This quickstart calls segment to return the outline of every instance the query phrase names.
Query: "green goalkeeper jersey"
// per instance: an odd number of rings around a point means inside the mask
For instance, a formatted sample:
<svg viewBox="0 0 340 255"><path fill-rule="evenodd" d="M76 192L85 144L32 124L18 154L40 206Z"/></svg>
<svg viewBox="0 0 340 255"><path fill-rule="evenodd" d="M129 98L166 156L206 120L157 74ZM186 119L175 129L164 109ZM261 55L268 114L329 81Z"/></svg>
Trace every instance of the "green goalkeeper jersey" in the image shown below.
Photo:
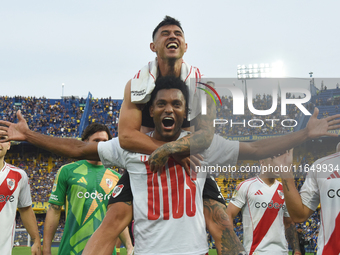
<svg viewBox="0 0 340 255"><path fill-rule="evenodd" d="M66 220L62 239L59 248L58 253L63 255L68 254L72 255L81 254L88 240L101 223L106 213L108 201L113 189L121 176L115 171L111 169L107 169L102 165L95 165L91 164L85 160L81 160L73 163L62 166L57 173L50 198L49 203L62 206L66 204ZM117 254L115 250L113 254Z"/></svg>

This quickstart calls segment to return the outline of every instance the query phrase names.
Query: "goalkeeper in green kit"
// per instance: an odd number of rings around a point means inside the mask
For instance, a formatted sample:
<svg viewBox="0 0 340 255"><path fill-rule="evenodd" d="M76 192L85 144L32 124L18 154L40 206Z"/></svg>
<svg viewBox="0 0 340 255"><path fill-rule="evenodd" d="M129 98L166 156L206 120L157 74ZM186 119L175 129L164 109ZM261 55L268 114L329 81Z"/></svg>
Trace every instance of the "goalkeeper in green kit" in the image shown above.
<svg viewBox="0 0 340 255"><path fill-rule="evenodd" d="M104 167L100 161L81 160L76 162L65 165L60 168L56 176L49 201L50 207L46 215L44 227L43 250L43 254L47 255L51 254L51 244L59 223L62 206L66 204L66 221L62 239L59 247L58 254L63 255L68 254L72 255L81 254L88 240L101 223L106 213L108 201L113 189L121 176L116 171ZM83 141L92 142L109 141L112 137L108 128L104 125L96 123L91 123L84 131L82 137ZM128 250L128 255L133 249L127 227L121 234L120 237ZM115 250L113 254L117 254Z"/></svg>

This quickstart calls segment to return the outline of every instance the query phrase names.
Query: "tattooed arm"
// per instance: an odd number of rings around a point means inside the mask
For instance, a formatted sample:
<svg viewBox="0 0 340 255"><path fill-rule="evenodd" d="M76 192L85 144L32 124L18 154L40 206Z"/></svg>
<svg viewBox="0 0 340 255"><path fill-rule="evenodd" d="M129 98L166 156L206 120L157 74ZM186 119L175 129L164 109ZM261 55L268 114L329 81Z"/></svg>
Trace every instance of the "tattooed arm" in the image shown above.
<svg viewBox="0 0 340 255"><path fill-rule="evenodd" d="M232 219L227 215L226 211L226 207L222 204L214 200L210 199L204 199L204 213L207 226L208 229L215 241L216 248L219 255L223 254L233 255L237 255L245 251L240 241L236 235L234 231Z"/></svg>
<svg viewBox="0 0 340 255"><path fill-rule="evenodd" d="M294 255L301 255L301 252L299 246L299 241L295 225L293 221L292 221L290 217L284 217L285 232L287 240L290 245L291 246L294 253Z"/></svg>
<svg viewBox="0 0 340 255"><path fill-rule="evenodd" d="M62 206L53 204L50 204L50 206L47 212L44 225L43 242L43 254L46 255L50 255L51 253L51 249L52 241L53 239L59 223L61 212Z"/></svg>
<svg viewBox="0 0 340 255"><path fill-rule="evenodd" d="M101 255L112 254L118 236L128 225L132 220L132 202L117 202L108 206L107 212L101 224L88 241L82 254L87 255L91 254L94 255Z"/></svg>

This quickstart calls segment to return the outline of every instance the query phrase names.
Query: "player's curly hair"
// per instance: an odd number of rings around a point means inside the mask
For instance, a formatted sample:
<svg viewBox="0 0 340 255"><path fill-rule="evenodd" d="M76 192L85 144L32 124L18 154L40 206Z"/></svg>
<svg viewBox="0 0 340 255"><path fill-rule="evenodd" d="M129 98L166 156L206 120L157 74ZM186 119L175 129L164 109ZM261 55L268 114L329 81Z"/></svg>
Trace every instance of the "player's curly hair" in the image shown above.
<svg viewBox="0 0 340 255"><path fill-rule="evenodd" d="M186 109L188 109L189 93L188 86L178 77L172 76L174 75L171 75L167 76L161 76L156 79L155 83L155 87L151 94L150 103L152 106L154 99L155 99L158 92L159 91L163 89L177 89L181 91L183 95L184 96Z"/></svg>

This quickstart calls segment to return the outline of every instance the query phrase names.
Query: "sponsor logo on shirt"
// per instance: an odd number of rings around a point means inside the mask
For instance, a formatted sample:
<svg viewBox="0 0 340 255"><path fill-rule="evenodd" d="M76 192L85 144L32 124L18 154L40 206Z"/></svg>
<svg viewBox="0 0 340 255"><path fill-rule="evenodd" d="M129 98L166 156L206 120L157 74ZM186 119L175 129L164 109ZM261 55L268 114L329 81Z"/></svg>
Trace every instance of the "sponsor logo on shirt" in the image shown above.
<svg viewBox="0 0 340 255"><path fill-rule="evenodd" d="M286 206L284 204L280 204L276 202L274 204L272 200L268 203L264 202L256 202L255 204L255 208L263 208L274 209L278 209L283 208L284 210Z"/></svg>
<svg viewBox="0 0 340 255"><path fill-rule="evenodd" d="M330 198L340 197L340 188L336 190L334 189L329 189L327 193L327 196Z"/></svg>
<svg viewBox="0 0 340 255"><path fill-rule="evenodd" d="M12 191L14 189L15 185L15 179L11 179L7 178L7 185L10 191L11 190Z"/></svg>
<svg viewBox="0 0 340 255"><path fill-rule="evenodd" d="M58 196L54 194L51 194L50 199L57 201L58 201Z"/></svg>
<svg viewBox="0 0 340 255"><path fill-rule="evenodd" d="M340 174L336 171L334 171L327 179L327 180L340 178Z"/></svg>
<svg viewBox="0 0 340 255"><path fill-rule="evenodd" d="M259 190L253 195L262 195L264 194L260 191L262 190Z"/></svg>
<svg viewBox="0 0 340 255"><path fill-rule="evenodd" d="M12 195L6 195L8 196L1 194L0 195L0 203L7 202L14 202L14 198L16 198Z"/></svg>
<svg viewBox="0 0 340 255"><path fill-rule="evenodd" d="M131 95L134 96L142 96L146 94L146 90L144 89L141 90L131 91Z"/></svg>
<svg viewBox="0 0 340 255"><path fill-rule="evenodd" d="M77 182L78 183L83 183L87 185L87 181L86 181L85 177L80 178Z"/></svg>
<svg viewBox="0 0 340 255"><path fill-rule="evenodd" d="M109 200L109 199L111 195L109 194L105 194L99 193L96 189L96 191L91 193L89 192L84 192L80 191L77 193L77 197L81 199L83 198L88 199L90 199L88 198L95 200L93 199L105 200Z"/></svg>

